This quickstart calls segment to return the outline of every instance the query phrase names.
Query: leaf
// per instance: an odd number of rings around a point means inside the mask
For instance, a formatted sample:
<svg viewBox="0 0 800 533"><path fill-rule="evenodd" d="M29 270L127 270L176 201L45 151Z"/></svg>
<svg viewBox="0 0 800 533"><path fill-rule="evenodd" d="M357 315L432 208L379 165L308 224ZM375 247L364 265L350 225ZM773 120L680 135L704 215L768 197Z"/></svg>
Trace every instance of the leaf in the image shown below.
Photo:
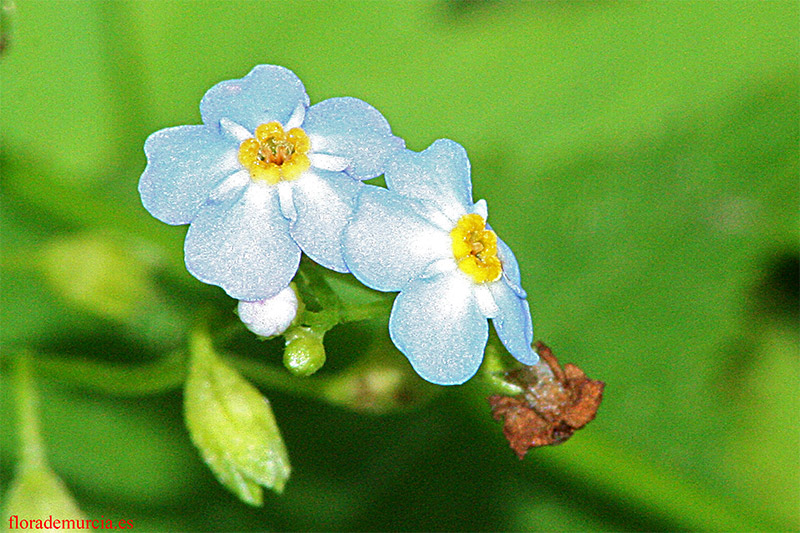
<svg viewBox="0 0 800 533"><path fill-rule="evenodd" d="M194 333L191 343L191 363L184 397L185 419L192 440L206 462L219 481L247 504L261 506L263 501L262 486L281 493L290 474L289 459L269 402L259 391L219 358L214 352L209 339L204 333Z"/></svg>

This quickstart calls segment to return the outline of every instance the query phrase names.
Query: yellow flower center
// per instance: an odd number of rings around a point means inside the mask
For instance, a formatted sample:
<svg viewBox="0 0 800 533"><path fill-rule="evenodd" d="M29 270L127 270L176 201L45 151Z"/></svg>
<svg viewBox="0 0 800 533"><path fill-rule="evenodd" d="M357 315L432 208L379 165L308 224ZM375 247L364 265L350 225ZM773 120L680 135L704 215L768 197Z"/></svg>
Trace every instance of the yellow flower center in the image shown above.
<svg viewBox="0 0 800 533"><path fill-rule="evenodd" d="M471 277L477 283L485 283L498 280L502 273L502 265L497 255L497 236L492 230L486 229L484 220L479 214L468 214L461 217L456 225L450 233L453 253L460 269Z"/></svg>
<svg viewBox="0 0 800 533"><path fill-rule="evenodd" d="M256 128L254 137L244 141L240 146L238 159L241 164L249 170L252 181L263 181L273 185L283 180L290 181L298 178L311 166L307 153L310 148L310 142L305 132L300 128L292 128L286 133L280 123L274 121L260 125Z"/></svg>

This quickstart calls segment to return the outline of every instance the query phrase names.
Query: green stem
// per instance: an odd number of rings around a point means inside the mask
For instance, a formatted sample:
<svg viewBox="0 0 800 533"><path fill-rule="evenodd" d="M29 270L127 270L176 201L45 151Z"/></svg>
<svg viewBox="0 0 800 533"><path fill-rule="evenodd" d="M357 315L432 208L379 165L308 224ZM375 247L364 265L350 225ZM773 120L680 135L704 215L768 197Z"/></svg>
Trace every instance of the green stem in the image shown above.
<svg viewBox="0 0 800 533"><path fill-rule="evenodd" d="M493 394L497 394L513 396L524 393L523 389L516 385L508 382L502 379L503 374L520 366L520 363L511 358L497 336L493 333L490 337L485 350L484 361L480 369L477 377L481 382L487 396Z"/></svg>
<svg viewBox="0 0 800 533"><path fill-rule="evenodd" d="M251 360L239 358L229 354L219 354L220 358L228 364L259 385L266 388L304 397L325 400L324 392L325 388L322 383L323 378L298 378L291 375L286 369L274 367Z"/></svg>
<svg viewBox="0 0 800 533"><path fill-rule="evenodd" d="M14 371L15 399L18 411L18 422L20 453L20 469L31 469L46 466L46 461L38 413L38 398L36 394L31 367L30 354L23 350L16 359Z"/></svg>
<svg viewBox="0 0 800 533"><path fill-rule="evenodd" d="M130 396L141 396L157 394L179 388L185 380L187 357L183 351L175 351L152 362L136 365L114 364L86 359L54 355L40 354L36 359L36 367L57 379L78 385L84 388L111 395Z"/></svg>
<svg viewBox="0 0 800 533"><path fill-rule="evenodd" d="M295 280L307 289L311 290L323 309L333 310L341 307L342 303L339 297L331 288L326 279L326 271L322 270L320 266L310 261L302 261Z"/></svg>
<svg viewBox="0 0 800 533"><path fill-rule="evenodd" d="M341 322L351 322L365 320L375 318L388 319L391 309L392 301L381 300L381 301L372 302L367 304L353 305L343 307L340 314L340 318Z"/></svg>
<svg viewBox="0 0 800 533"><path fill-rule="evenodd" d="M322 309L324 310L315 312L306 310L303 314L300 322L306 325L315 331L323 335L340 322L340 313L338 309Z"/></svg>

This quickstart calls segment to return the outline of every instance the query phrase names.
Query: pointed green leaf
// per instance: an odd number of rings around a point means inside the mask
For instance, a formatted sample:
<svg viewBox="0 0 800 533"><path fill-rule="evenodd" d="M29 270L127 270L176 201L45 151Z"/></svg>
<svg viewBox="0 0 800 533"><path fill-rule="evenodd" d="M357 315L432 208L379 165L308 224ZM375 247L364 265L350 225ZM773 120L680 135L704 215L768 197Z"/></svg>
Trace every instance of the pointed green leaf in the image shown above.
<svg viewBox="0 0 800 533"><path fill-rule="evenodd" d="M219 481L245 502L252 505L262 505L262 486L281 493L290 473L288 455L268 400L254 387L216 355L207 336L196 332L191 343L191 366L185 388L184 406L186 423L192 440Z"/></svg>

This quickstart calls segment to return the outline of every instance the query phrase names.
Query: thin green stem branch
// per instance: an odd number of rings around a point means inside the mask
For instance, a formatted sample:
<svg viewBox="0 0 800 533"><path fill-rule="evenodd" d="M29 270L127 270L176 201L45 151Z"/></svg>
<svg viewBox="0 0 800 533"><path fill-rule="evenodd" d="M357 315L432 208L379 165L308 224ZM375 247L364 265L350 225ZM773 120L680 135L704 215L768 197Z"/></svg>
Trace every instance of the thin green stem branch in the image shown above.
<svg viewBox="0 0 800 533"><path fill-rule="evenodd" d="M56 379L106 394L125 396L143 396L161 393L178 388L183 384L186 376L187 353L177 350L151 362L135 365L115 364L87 359L48 354L37 355L36 367Z"/></svg>
<svg viewBox="0 0 800 533"><path fill-rule="evenodd" d="M18 416L18 437L20 449L20 468L26 468L31 469L45 466L46 462L39 418L38 407L38 400L33 379L30 356L29 352L23 351L16 358L14 370L14 393Z"/></svg>
<svg viewBox="0 0 800 533"><path fill-rule="evenodd" d="M343 322L351 322L375 318L388 319L391 310L392 302L390 301L382 300L366 304L345 306L340 313L340 320Z"/></svg>
<svg viewBox="0 0 800 533"><path fill-rule="evenodd" d="M305 397L325 400L325 388L322 383L323 379L310 377L304 378L298 378L291 375L286 369L275 367L251 360L238 357L228 354L220 354L221 359L257 384L263 387Z"/></svg>

